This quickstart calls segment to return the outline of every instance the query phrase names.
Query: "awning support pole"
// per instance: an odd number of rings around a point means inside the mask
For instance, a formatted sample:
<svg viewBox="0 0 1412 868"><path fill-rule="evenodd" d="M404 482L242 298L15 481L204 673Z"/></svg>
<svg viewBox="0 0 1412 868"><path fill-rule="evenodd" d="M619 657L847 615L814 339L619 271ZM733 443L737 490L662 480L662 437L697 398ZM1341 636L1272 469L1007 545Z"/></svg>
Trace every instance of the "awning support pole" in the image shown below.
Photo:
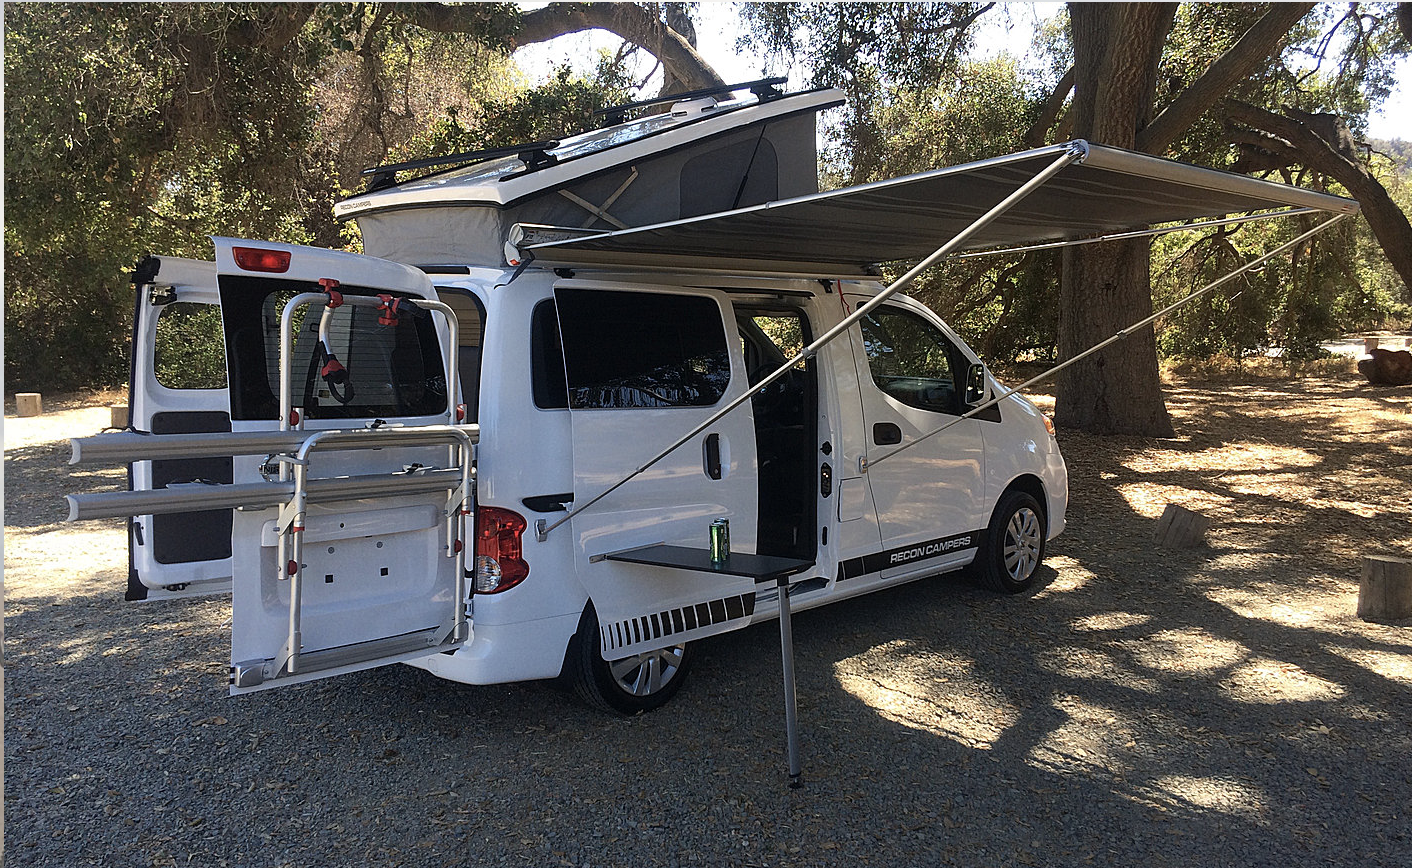
<svg viewBox="0 0 1412 868"><path fill-rule="evenodd" d="M1230 281L1241 274L1253 269L1323 231L1351 215L1339 213L1327 221L1260 257L1249 262L1215 281L1154 313L1146 318L1123 329L1096 345L990 400L978 405L967 412L936 429L913 440L869 462L871 467L999 403L1012 395L1048 378L1062 370L1143 328L1161 317Z"/></svg>
<svg viewBox="0 0 1412 868"><path fill-rule="evenodd" d="M1000 255L1011 255L1043 250L1162 235L1180 231L1186 231L1310 214L1325 213L1319 208L1296 208L1283 211L1212 220L1069 240L1065 240L1008 248L997 248L959 254L951 258L958 260Z"/></svg>
<svg viewBox="0 0 1412 868"><path fill-rule="evenodd" d="M764 378L689 432L624 478L547 526L543 519L536 522L536 537L543 542L549 533L607 496L651 467L759 392L787 374L794 366L816 354L818 350L846 332L851 326L895 294L910 284L922 273L963 245L975 234L993 222L1069 165L1082 160L1088 152L1087 143L1077 139L1053 162L899 278L772 373Z"/></svg>

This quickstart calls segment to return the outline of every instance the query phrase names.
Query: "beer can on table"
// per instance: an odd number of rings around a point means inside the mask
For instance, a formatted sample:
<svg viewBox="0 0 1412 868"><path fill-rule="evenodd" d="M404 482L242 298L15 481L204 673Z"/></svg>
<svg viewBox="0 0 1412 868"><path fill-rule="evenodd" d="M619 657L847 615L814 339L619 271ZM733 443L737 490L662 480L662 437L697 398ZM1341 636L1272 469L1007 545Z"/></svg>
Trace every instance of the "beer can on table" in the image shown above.
<svg viewBox="0 0 1412 868"><path fill-rule="evenodd" d="M713 564L720 565L725 563L730 553L729 528L729 519L721 518L712 522L710 526L710 558Z"/></svg>

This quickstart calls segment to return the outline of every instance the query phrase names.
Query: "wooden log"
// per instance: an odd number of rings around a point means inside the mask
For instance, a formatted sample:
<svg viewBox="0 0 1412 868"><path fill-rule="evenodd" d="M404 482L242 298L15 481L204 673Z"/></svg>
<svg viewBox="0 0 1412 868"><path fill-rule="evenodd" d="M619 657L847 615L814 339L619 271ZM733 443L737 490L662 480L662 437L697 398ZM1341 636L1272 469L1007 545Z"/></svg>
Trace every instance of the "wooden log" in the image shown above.
<svg viewBox="0 0 1412 868"><path fill-rule="evenodd" d="M123 429L127 427L129 423L129 409L128 405L114 404L116 405L109 405L110 415L110 428Z"/></svg>
<svg viewBox="0 0 1412 868"><path fill-rule="evenodd" d="M1188 548L1200 544L1210 525L1209 517L1174 504L1168 504L1158 521L1154 533L1154 541L1161 546L1172 548Z"/></svg>
<svg viewBox="0 0 1412 868"><path fill-rule="evenodd" d="M1372 385L1412 385L1412 351L1391 351L1374 347L1370 352L1370 357L1358 360L1357 368Z"/></svg>
<svg viewBox="0 0 1412 868"><path fill-rule="evenodd" d="M1381 555L1364 556L1357 610L1358 617L1367 621L1385 623L1412 620L1412 559Z"/></svg>
<svg viewBox="0 0 1412 868"><path fill-rule="evenodd" d="M41 415L43 411L42 406L42 394L35 392L15 393L17 416L24 417L29 417Z"/></svg>

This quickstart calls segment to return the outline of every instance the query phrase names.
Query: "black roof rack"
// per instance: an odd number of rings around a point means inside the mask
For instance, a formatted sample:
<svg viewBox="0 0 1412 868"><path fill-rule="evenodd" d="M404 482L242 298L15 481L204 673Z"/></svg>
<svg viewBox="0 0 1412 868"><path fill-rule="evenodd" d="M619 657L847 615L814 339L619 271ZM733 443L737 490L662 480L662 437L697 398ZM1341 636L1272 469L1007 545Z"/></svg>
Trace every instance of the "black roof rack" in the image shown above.
<svg viewBox="0 0 1412 868"><path fill-rule="evenodd" d="M787 82L788 77L773 77L749 82L704 88L611 107L596 111L592 114L604 116L608 126L625 123L627 112L636 109L675 102L683 100L729 93L739 90L748 89L759 98L761 102L782 96L778 86Z"/></svg>
<svg viewBox="0 0 1412 868"><path fill-rule="evenodd" d="M561 144L556 139L462 153L365 168L360 174L364 176L372 176L365 192L373 192L396 185L396 174L401 171L452 165L465 166L504 156L517 156L531 171L556 163L556 158L547 151Z"/></svg>

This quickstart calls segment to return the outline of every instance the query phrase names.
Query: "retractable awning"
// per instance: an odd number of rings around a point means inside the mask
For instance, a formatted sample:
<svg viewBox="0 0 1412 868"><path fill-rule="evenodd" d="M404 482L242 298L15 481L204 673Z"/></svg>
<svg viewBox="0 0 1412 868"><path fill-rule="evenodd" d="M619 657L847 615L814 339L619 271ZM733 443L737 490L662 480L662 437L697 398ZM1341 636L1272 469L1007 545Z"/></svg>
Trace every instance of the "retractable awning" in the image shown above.
<svg viewBox="0 0 1412 868"><path fill-rule="evenodd" d="M527 226L518 247L541 263L685 266L753 265L764 270L813 270L821 266L860 274L877 262L922 259L1067 151L1083 154L1005 214L968 239L960 249L974 250L1073 240L1140 229L1153 225L1275 209L1308 209L1343 214L1356 213L1358 204L1348 199L1110 147L1078 141L777 202L637 228L601 233Z"/></svg>

